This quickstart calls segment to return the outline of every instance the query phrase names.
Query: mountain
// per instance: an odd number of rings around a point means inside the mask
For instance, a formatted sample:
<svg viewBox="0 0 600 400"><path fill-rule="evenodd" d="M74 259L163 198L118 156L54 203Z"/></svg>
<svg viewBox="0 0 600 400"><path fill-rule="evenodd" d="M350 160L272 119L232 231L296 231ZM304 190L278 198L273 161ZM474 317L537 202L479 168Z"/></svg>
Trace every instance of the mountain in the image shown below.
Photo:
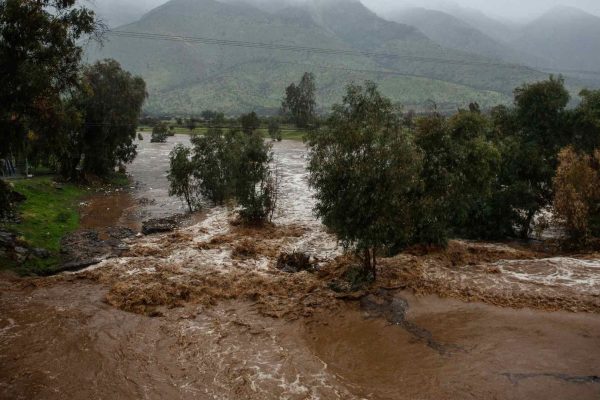
<svg viewBox="0 0 600 400"><path fill-rule="evenodd" d="M308 0L270 9L239 1L193 0L173 0L146 13L138 22L119 27L118 31L170 35L162 39L109 35L102 47L89 46L87 53L88 61L113 57L129 70L144 77L148 84L150 96L146 106L148 112L185 114L196 113L204 109L214 109L233 114L254 110L264 113L277 112L286 86L295 81L306 71L315 73L318 87L317 100L320 107L326 108L340 99L347 84L368 79L376 81L385 94L411 108L423 107L433 101L441 108L451 110L477 100L483 107L509 102L512 89L526 81L541 79L546 76L527 68L504 64L476 55L440 46L414 27L384 20L355 0ZM328 49L336 51L298 51L298 47ZM195 42L174 39L173 35L198 38ZM274 46L289 46L288 50L268 48Z"/></svg>
<svg viewBox="0 0 600 400"><path fill-rule="evenodd" d="M573 7L563 7L555 8L530 23L522 29L518 38L512 42L512 46L521 51L532 55L527 62L531 65L560 70L585 70L600 71L600 18Z"/></svg>
<svg viewBox="0 0 600 400"><path fill-rule="evenodd" d="M513 21L501 20L491 17L479 10L466 7L461 7L457 5L450 5L441 10L466 23L480 32L500 43L507 44L511 42L517 38L521 25Z"/></svg>
<svg viewBox="0 0 600 400"><path fill-rule="evenodd" d="M387 18L393 21L413 26L417 28L428 37L442 46L475 54L477 54L494 59L516 62L520 61L521 57L517 52L506 45L499 42L458 18L445 12L420 8L411 8L391 13Z"/></svg>

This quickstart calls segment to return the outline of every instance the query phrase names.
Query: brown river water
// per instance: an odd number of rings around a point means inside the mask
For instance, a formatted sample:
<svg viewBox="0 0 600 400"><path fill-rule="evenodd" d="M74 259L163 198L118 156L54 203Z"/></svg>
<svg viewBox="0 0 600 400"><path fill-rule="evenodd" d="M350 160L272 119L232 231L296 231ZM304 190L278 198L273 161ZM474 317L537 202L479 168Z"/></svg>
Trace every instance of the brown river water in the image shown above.
<svg viewBox="0 0 600 400"><path fill-rule="evenodd" d="M328 281L339 276L341 250L311 215L312 199L306 181L304 144L286 141L273 145L282 176L281 210L273 227L257 231L230 225L231 211L220 207L198 214L175 233L131 239L128 253L80 272L45 279L21 279L7 275L0 277L0 399L427 399L600 399L600 256L564 257L540 255L513 245L453 242L447 252L426 256L406 254L382 262L381 288L353 296L338 295L329 289ZM187 143L187 136L171 137L168 144L150 144L147 135L131 168L132 189L93 197L82 206L82 223L90 229L121 225L139 229L142 220L185 211L179 200L167 197L167 155L175 142ZM286 274L273 267L280 251L305 251L324 267L319 273Z"/></svg>

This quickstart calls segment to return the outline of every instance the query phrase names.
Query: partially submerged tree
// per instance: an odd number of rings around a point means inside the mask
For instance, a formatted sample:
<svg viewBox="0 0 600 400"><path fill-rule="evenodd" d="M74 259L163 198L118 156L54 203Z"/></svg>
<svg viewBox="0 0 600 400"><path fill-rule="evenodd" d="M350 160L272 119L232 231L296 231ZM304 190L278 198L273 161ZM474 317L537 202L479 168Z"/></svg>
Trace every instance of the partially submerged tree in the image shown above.
<svg viewBox="0 0 600 400"><path fill-rule="evenodd" d="M169 196L175 196L179 197L185 201L190 212L193 212L199 205L197 193L198 193L198 186L194 176L195 169L195 165L192 159L192 152L190 148L178 143L170 154L170 169L167 177L170 183Z"/></svg>
<svg viewBox="0 0 600 400"><path fill-rule="evenodd" d="M354 248L362 258L365 269L376 275L376 261L378 254L387 248L398 248L411 242L414 233L413 204L413 194L419 183L421 156L409 137L401 128L401 120L390 100L382 96L373 82L366 82L364 86L349 85L342 104L335 105L324 129L309 133L308 140L310 147L308 168L310 185L316 190L316 212L326 226L334 232L345 246Z"/></svg>
<svg viewBox="0 0 600 400"><path fill-rule="evenodd" d="M158 121L153 127L151 138L151 142L154 143L164 143L166 142L169 135L168 134L168 126L164 122Z"/></svg>
<svg viewBox="0 0 600 400"><path fill-rule="evenodd" d="M220 128L210 128L206 135L194 137L191 141L194 145L194 154L193 158L195 166L194 175L198 181L198 188L203 197L217 204L221 204L229 200L235 200L241 207L240 216L246 223L259 224L271 219L276 205L277 193L276 181L269 165L272 158L270 147L265 142L259 133L246 134L238 130L231 130L224 134Z"/></svg>
<svg viewBox="0 0 600 400"><path fill-rule="evenodd" d="M278 119L274 118L270 118L268 124L268 129L269 137L274 141L282 141L282 134L280 125Z"/></svg>
<svg viewBox="0 0 600 400"><path fill-rule="evenodd" d="M297 127L302 128L308 127L313 124L316 116L316 103L315 96L316 88L314 75L311 73L305 73L302 77L298 85L293 83L286 88L285 98L282 103L282 113L285 115L290 115L292 120Z"/></svg>

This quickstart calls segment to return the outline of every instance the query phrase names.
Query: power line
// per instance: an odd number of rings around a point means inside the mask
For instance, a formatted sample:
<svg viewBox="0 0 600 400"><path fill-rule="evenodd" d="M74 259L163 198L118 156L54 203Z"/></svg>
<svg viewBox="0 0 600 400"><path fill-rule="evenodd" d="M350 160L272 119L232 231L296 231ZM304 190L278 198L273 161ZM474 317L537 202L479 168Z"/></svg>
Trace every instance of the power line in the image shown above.
<svg viewBox="0 0 600 400"><path fill-rule="evenodd" d="M495 62L461 60L433 57L427 57L404 55L393 53L387 53L356 50L338 49L289 45L273 43L253 42L210 38L203 37L180 36L143 32L138 32L115 30L111 30L106 32L113 36L151 40L170 41L200 44L264 49L269 50L277 50L299 52L307 52L316 54L331 55L362 56L367 56L379 58L389 58L413 61L457 65L499 67L514 69L528 70L532 72L540 72L529 67L520 65Z"/></svg>

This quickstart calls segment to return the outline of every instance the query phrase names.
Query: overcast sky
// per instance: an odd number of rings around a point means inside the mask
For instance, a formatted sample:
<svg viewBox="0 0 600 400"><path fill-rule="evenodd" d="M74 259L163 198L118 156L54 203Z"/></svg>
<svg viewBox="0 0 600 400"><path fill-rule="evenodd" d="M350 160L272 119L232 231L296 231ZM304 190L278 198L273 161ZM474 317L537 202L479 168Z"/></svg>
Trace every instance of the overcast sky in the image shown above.
<svg viewBox="0 0 600 400"><path fill-rule="evenodd" d="M565 5L579 8L596 15L600 16L600 0L362 0L363 3L376 11L380 11L391 8L397 8L406 5L415 5L423 7L439 9L446 9L456 6L472 8L482 11L490 15L519 21L533 18L556 6ZM168 0L83 0L97 6L100 14L106 16L110 14L110 24L114 26L137 19L145 12L167 1Z"/></svg>

